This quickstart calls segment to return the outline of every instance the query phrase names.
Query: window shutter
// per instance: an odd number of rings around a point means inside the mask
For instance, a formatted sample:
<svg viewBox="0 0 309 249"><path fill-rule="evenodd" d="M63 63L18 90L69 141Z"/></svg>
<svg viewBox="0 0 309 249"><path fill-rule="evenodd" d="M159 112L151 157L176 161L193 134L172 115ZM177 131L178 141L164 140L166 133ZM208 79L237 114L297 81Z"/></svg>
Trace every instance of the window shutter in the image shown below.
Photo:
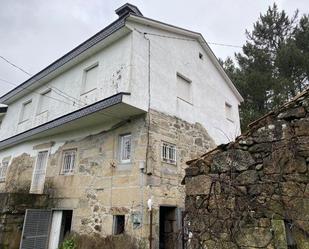
<svg viewBox="0 0 309 249"><path fill-rule="evenodd" d="M25 216L23 229L21 242L20 249L47 249L49 231L51 216L51 211L47 210L31 210L27 209L26 212Z"/></svg>

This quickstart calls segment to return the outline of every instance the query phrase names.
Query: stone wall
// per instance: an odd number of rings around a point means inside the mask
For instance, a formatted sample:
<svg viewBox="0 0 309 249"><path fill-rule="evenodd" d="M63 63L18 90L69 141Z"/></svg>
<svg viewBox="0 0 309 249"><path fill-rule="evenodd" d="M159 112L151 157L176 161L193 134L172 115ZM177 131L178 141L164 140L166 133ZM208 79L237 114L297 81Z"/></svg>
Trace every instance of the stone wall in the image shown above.
<svg viewBox="0 0 309 249"><path fill-rule="evenodd" d="M52 152L49 156L46 174L44 193L49 196L53 208L73 210L72 230L80 234L106 236L112 234L113 215L125 215L125 229L126 233L148 244L149 228L149 213L147 209L147 201L152 195L154 199L154 211L153 226L154 248L158 248L159 228L159 206L164 205L184 208L185 189L180 183L185 173L186 161L201 155L204 151L214 147L214 143L204 128L199 124L190 124L180 119L152 110L149 115L144 115L133 118L129 121L112 124L107 127L100 128L101 132L87 137L67 139L60 147L53 149L55 138L50 136L45 142L33 143L33 151L24 153L12 159L8 169L6 181L0 184L0 192L19 193L29 193L35 160L36 150L49 148ZM132 137L132 159L130 164L120 164L119 159L119 135L131 133ZM76 149L77 153L74 175L65 176L60 174L62 163L62 152L67 149ZM161 159L161 146L162 140L177 145L177 161L176 165L164 163Z"/></svg>
<svg viewBox="0 0 309 249"><path fill-rule="evenodd" d="M238 248L250 249L255 248L267 249L278 248L283 249L292 248L305 249L309 248L309 175L308 171L309 161L309 89L278 110L270 113L259 120L251 124L248 132L238 138L235 142L221 146L199 158L188 162L190 166L186 170L185 184L186 188L186 202L188 237L187 243L191 249Z"/></svg>

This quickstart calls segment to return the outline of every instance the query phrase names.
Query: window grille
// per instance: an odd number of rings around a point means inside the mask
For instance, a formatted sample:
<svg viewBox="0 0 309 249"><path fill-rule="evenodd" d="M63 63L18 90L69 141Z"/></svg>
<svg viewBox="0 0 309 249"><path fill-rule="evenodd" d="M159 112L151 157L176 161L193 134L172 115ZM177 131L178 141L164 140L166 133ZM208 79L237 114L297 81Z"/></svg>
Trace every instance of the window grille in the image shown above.
<svg viewBox="0 0 309 249"><path fill-rule="evenodd" d="M161 153L162 161L165 162L173 164L176 164L176 146L172 144L164 142L162 144L162 151Z"/></svg>
<svg viewBox="0 0 309 249"><path fill-rule="evenodd" d="M63 159L62 174L72 174L74 170L76 158L76 150L68 150L63 152Z"/></svg>
<svg viewBox="0 0 309 249"><path fill-rule="evenodd" d="M121 144L120 153L120 161L123 163L127 163L131 161L131 134L127 134L129 135L122 135L120 138L120 146Z"/></svg>
<svg viewBox="0 0 309 249"><path fill-rule="evenodd" d="M9 162L7 161L3 161L2 164L0 162L0 181L5 181L6 175L7 170Z"/></svg>

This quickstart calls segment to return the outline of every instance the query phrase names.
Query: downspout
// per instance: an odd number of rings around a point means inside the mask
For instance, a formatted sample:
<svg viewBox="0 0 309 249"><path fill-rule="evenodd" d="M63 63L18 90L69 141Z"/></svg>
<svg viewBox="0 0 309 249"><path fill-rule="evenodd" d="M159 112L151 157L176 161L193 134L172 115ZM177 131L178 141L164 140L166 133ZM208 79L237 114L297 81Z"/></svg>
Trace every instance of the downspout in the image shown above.
<svg viewBox="0 0 309 249"><path fill-rule="evenodd" d="M151 173L152 172L148 172L149 168L148 158L149 154L150 135L150 122L151 124L150 116L151 98L151 88L150 90L151 84L151 73L150 75L151 65L150 61L151 59L151 52L150 45L151 47L150 40L146 35L148 34L145 31L143 34L145 39L148 41L148 117L147 132L147 136L146 153L145 172L150 175Z"/></svg>
<svg viewBox="0 0 309 249"><path fill-rule="evenodd" d="M151 47L150 39L146 36L147 34L145 31L143 34L145 39L148 41L148 116L147 135L146 155L145 170L145 171L147 175L151 175L151 172L149 172L149 164L148 160L149 156L150 133L150 126L151 122L150 117L151 97L151 88L150 90L151 84L151 71L150 73L151 67ZM152 235L153 218L153 214L152 207L150 211L149 237L149 249L152 249L153 233Z"/></svg>

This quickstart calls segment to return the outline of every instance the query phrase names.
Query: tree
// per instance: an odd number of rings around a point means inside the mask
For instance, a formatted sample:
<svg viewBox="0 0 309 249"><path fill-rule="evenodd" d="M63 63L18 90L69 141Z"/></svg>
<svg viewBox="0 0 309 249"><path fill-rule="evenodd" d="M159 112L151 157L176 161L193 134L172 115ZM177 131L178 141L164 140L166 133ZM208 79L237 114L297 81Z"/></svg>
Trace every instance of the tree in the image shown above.
<svg viewBox="0 0 309 249"><path fill-rule="evenodd" d="M245 99L240 111L242 130L246 130L248 124L273 109L277 107L305 88L308 84L309 46L308 42L309 38L309 15L303 15L297 24L298 11L290 18L285 11L279 11L276 4L268 8L266 14L260 14L259 18L253 26L252 32L246 30L247 41L242 49L242 53L235 54L237 66L230 57L223 62L223 66Z"/></svg>

